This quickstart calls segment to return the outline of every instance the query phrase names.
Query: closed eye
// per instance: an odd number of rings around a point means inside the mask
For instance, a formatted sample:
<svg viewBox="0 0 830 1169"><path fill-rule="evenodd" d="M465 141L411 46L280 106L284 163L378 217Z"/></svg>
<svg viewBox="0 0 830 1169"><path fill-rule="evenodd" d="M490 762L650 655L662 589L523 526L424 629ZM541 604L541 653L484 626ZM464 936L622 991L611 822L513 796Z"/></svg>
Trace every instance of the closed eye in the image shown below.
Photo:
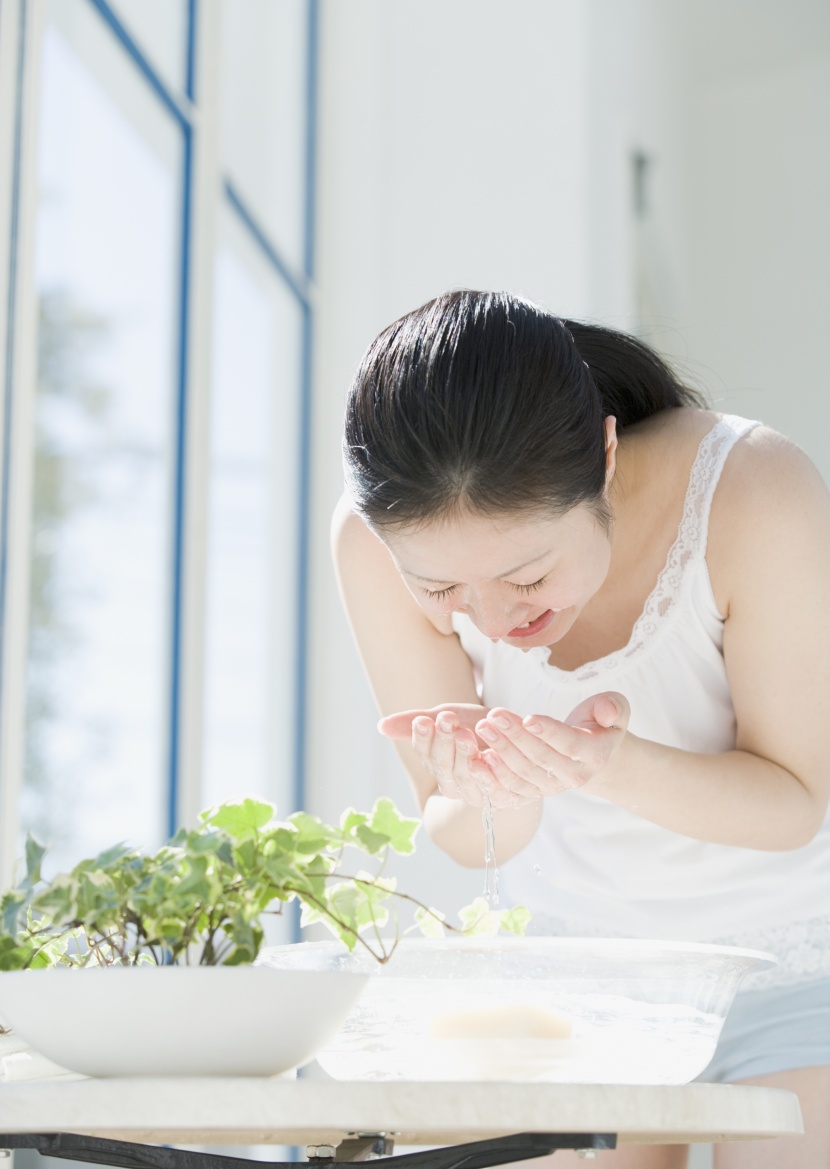
<svg viewBox="0 0 830 1169"><path fill-rule="evenodd" d="M522 593L530 593L538 589L545 583L548 578L547 575L535 582L527 584L517 584L510 582L512 588Z"/></svg>
<svg viewBox="0 0 830 1169"><path fill-rule="evenodd" d="M506 582L515 590L524 594L528 594L540 588L548 580L547 574L535 582L524 584L519 584L511 582ZM433 600L440 601L446 599L456 591L458 585L452 585L439 590L423 589L426 596Z"/></svg>
<svg viewBox="0 0 830 1169"><path fill-rule="evenodd" d="M455 591L457 587L456 585L452 585L439 590L434 591L426 589L423 590L426 596L432 599L439 601L448 597Z"/></svg>

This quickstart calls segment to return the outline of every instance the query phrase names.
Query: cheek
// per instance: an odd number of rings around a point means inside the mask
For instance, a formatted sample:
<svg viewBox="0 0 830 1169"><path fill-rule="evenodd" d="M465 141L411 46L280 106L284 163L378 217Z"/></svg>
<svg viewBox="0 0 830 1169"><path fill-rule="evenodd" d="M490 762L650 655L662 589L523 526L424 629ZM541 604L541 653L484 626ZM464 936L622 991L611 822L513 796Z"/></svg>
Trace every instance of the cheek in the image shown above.
<svg viewBox="0 0 830 1169"><path fill-rule="evenodd" d="M608 565L598 557L593 564L587 565L581 570L575 570L556 584L545 590L545 597L551 608L582 608L600 589L607 575Z"/></svg>

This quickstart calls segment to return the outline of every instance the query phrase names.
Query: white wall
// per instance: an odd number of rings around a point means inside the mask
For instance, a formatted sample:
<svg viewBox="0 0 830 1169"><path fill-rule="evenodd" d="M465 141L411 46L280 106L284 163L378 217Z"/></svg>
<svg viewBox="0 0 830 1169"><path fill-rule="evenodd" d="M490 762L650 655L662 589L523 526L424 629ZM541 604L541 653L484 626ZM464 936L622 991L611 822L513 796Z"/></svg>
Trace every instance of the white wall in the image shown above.
<svg viewBox="0 0 830 1169"><path fill-rule="evenodd" d="M322 0L318 312L315 425L310 803L329 816L351 802L366 807L384 791L410 810L415 808L394 753L375 733L376 714L336 596L327 548L328 517L341 488L339 442L345 390L363 349L384 324L445 288L461 285L513 289L538 299L556 311L641 330L707 388L719 407L763 418L801 442L830 479L822 425L830 420L824 322L830 318L830 245L826 209L830 202L830 136L827 131L830 43L830 10L822 0L674 0L513 0ZM464 874L423 841L405 879L444 905L478 891L481 877ZM631 154L637 149L649 154L648 217L638 221L633 214Z"/></svg>
<svg viewBox="0 0 830 1169"><path fill-rule="evenodd" d="M348 802L366 806L385 791L413 813L416 808L392 749L375 734L376 715L335 594L323 533L341 486L339 443L345 391L359 356L377 332L397 316L449 287L511 288L578 316L590 310L588 166L587 7L576 0L522 0L507 7L498 0L340 0L323 2L321 106L316 438L314 478L316 531L312 639L314 702L310 738L311 799L316 809L335 816ZM401 869L401 879L440 906L453 909L481 891L482 876L461 871L422 838L416 858Z"/></svg>
<svg viewBox="0 0 830 1169"><path fill-rule="evenodd" d="M764 420L801 444L830 482L830 357L826 343L830 305L830 8L819 0L800 0L795 4L733 0L728 6L705 0L694 20L687 14L677 33L684 50L685 93L682 109L686 202L682 212L688 263L683 326L689 352L710 377L723 408ZM714 51L703 52L705 25L713 31Z"/></svg>

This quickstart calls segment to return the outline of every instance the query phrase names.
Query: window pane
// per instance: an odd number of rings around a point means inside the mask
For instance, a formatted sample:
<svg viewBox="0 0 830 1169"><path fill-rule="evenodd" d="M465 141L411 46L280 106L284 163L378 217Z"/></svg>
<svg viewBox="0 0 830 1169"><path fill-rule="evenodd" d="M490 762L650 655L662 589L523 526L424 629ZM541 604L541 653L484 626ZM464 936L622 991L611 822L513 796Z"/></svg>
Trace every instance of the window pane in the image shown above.
<svg viewBox="0 0 830 1169"><path fill-rule="evenodd" d="M215 267L214 331L207 594L204 804L256 794L276 802L281 817L293 811L294 680L297 620L296 563L301 334L303 317L297 303L227 209L221 219L221 240Z"/></svg>
<svg viewBox="0 0 830 1169"><path fill-rule="evenodd" d="M187 0L109 0L109 4L155 69L172 88L180 92L185 90L187 69L188 10Z"/></svg>
<svg viewBox="0 0 830 1169"><path fill-rule="evenodd" d="M121 839L152 845L165 834L169 613L171 461L175 410L181 138L91 6L82 0L58 0L49 7L42 71L36 275L40 309L26 775L23 823L52 845L52 865L61 865Z"/></svg>
<svg viewBox="0 0 830 1169"><path fill-rule="evenodd" d="M222 0L221 15L220 147L223 164L239 192L283 257L298 270L303 267L304 180L306 125L307 0Z"/></svg>

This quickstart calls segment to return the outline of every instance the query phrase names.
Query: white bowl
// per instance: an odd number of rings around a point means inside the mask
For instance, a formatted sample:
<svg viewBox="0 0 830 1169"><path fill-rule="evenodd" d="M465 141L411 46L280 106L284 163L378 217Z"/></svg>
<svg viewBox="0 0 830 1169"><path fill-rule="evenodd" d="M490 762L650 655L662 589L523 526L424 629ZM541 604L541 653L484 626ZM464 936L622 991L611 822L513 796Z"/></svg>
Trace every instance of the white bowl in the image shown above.
<svg viewBox="0 0 830 1169"><path fill-rule="evenodd" d="M508 1080L583 1083L683 1084L695 1078L711 1060L727 1012L744 973L776 964L773 956L736 948L701 944L625 940L528 937L517 939L404 939L386 966L379 967L338 1035L317 1052L317 1062L334 1078L364 1080ZM323 968L371 969L362 958L324 942L264 950L257 961L288 969L296 962ZM564 1024L557 1036L555 1023Z"/></svg>
<svg viewBox="0 0 830 1169"><path fill-rule="evenodd" d="M36 1051L65 1068L91 1076L204 1075L254 1076L280 1074L306 1063L338 1031L367 982L369 975L351 970L275 970L251 967L160 967L143 966L0 972L0 1010L11 1026Z"/></svg>

